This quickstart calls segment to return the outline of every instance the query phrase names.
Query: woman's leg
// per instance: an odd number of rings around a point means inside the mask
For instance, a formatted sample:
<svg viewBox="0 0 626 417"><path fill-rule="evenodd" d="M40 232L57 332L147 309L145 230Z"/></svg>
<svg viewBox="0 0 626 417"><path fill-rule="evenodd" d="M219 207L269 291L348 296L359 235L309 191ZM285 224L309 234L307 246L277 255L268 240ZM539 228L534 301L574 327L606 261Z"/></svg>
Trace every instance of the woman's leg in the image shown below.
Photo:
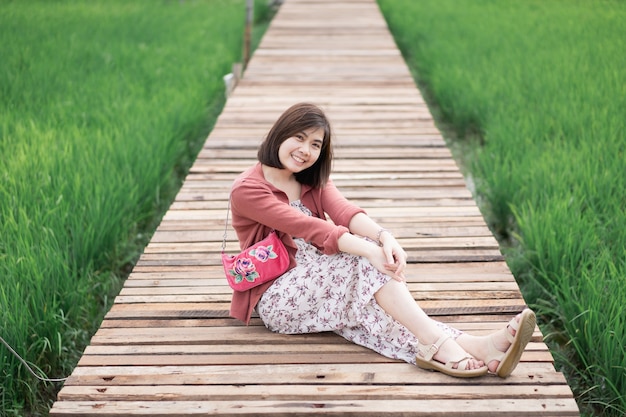
<svg viewBox="0 0 626 417"><path fill-rule="evenodd" d="M426 345L434 343L443 335L443 331L421 308L415 301L408 290L405 284L394 280L390 280L376 292L375 297L376 301L385 311L389 315L407 328L416 336L421 344ZM444 363L453 360L457 360L468 355L466 350L453 340L450 340L443 344L433 358L438 361ZM465 369L475 369L485 366L482 361L475 359L468 362Z"/></svg>
<svg viewBox="0 0 626 417"><path fill-rule="evenodd" d="M412 297L405 284L391 279L375 295L377 303L392 317L407 328L417 337L421 344L432 344L443 334L443 330L419 306ZM507 351L511 345L511 337L507 338L507 332L513 337L516 333L512 326L508 326L487 336L476 336L465 333L461 333L454 341L454 343L448 342L443 344L433 358L443 363L463 357L468 353L477 359L468 364L466 369L475 369L486 364L491 372L495 372L501 362L493 358L494 351L490 351L490 346L503 353ZM516 316L516 320L519 324L521 313ZM489 363L484 363L487 359Z"/></svg>

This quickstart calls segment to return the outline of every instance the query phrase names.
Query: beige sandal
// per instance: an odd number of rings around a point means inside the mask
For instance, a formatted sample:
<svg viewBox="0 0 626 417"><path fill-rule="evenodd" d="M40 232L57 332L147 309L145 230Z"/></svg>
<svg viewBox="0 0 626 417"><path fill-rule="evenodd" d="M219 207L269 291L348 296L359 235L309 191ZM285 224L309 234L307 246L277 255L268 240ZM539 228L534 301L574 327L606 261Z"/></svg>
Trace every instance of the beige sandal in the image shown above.
<svg viewBox="0 0 626 417"><path fill-rule="evenodd" d="M484 361L486 365L495 360L500 362L495 372L498 377L505 378L511 374L518 364L525 348L531 339L536 325L536 317L534 312L529 309L525 309L522 313L519 322L514 318L507 324L516 331L514 336L507 329L505 332L507 340L511 343L508 349L504 352L497 349L493 340L493 334L489 339L489 351L487 355L487 359Z"/></svg>
<svg viewBox="0 0 626 417"><path fill-rule="evenodd" d="M486 365L476 369L465 369L469 361L474 358L469 355L455 361L449 361L444 364L432 358L437 353L439 349L451 336L443 335L434 344L428 345L423 345L418 342L418 351L416 357L416 365L423 369L438 371L451 376L463 378L483 376L489 371Z"/></svg>

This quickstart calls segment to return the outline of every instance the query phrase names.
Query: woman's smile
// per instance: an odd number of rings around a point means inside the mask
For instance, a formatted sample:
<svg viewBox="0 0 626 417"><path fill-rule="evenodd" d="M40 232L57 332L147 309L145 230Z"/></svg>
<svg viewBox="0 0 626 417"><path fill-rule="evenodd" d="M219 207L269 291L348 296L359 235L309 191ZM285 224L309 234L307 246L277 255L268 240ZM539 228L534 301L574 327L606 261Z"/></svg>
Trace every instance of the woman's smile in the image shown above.
<svg viewBox="0 0 626 417"><path fill-rule="evenodd" d="M280 145L279 152L279 159L284 168L294 173L302 171L310 167L316 162L320 155L323 143L324 134L324 130L320 128L312 128L295 134L287 139Z"/></svg>

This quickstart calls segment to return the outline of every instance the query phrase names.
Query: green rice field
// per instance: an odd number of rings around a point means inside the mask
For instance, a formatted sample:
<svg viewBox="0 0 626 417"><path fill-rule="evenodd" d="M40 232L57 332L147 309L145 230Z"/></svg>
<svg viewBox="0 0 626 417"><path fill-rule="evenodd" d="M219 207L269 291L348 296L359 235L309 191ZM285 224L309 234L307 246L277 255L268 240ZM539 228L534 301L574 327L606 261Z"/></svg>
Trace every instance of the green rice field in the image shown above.
<svg viewBox="0 0 626 417"><path fill-rule="evenodd" d="M246 0L0 0L0 334L42 377L59 378L70 373L171 200L225 102L223 76L231 71L231 64L242 59ZM46 415L60 384L39 382L0 344L0 416ZM270 18L267 1L256 0L256 19ZM256 39L260 37L264 25L256 25Z"/></svg>
<svg viewBox="0 0 626 417"><path fill-rule="evenodd" d="M457 156L485 216L497 237L528 304L537 310L542 330L556 360L556 366L566 374L584 416L626 416L626 244L626 24L626 2L607 0L600 1L570 0L507 2L492 0L378 0L392 31L449 144Z"/></svg>

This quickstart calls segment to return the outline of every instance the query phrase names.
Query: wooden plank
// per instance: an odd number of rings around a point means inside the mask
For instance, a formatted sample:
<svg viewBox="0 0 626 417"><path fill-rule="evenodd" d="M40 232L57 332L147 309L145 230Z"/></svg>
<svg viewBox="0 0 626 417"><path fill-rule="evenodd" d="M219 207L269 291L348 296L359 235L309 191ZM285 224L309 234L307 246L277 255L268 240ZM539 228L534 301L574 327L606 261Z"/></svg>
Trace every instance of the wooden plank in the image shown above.
<svg viewBox="0 0 626 417"><path fill-rule="evenodd" d="M404 415L427 416L449 416L457 410L463 409L463 416L531 416L535 415L548 416L573 416L579 414L573 399L516 400L512 399L465 400L449 399L447 401L433 400L383 400L379 401L365 400L356 403L352 401L290 401L286 402L266 400L258 401L223 401L217 403L213 401L187 401L182 409L178 401L130 401L112 402L90 401L64 402L56 403L51 415L63 414L77 416L108 415L114 416L129 415L163 417L174 415L183 412L187 415L216 415L220 416L265 415L276 417L299 415L317 415L321 412L340 416L371 416L382 417ZM507 409L516 409L514 413L505 413Z"/></svg>
<svg viewBox="0 0 626 417"><path fill-rule="evenodd" d="M497 377L489 375L465 381L453 380L448 376L438 373L421 370L412 365L399 362L387 363L323 364L276 364L179 366L110 366L78 367L66 382L66 386L77 385L132 386L143 385L268 385L281 385L291 382L309 385L326 384L376 385L381 384L416 385L439 385L443 384L492 385L495 389L502 384L501 380L494 381ZM522 362L519 366L519 370L506 380L506 385L528 384L539 378L544 385L564 383L563 376L555 372L551 364L534 362L526 363Z"/></svg>
<svg viewBox="0 0 626 417"><path fill-rule="evenodd" d="M126 400L137 401L200 401L204 400L221 401L235 401L244 398L249 401L267 400L282 401L313 401L323 396L328 400L384 400L392 397L396 400L408 400L418 398L428 398L434 400L443 400L464 398L468 399L477 398L484 399L513 398L517 397L527 399L561 398L566 399L571 398L571 393L566 384L546 385L539 390L534 385L500 385L497 390L486 390L483 384L467 385L447 384L443 390L441 386L423 385L388 385L366 386L334 385L303 385L296 384L283 386L280 390L258 385L222 385L212 386L209 390L202 386L190 386L168 385L138 387L134 386L70 386L59 398L68 401L122 401Z"/></svg>
<svg viewBox="0 0 626 417"><path fill-rule="evenodd" d="M208 303L207 302L183 301L155 303L132 303L128 304L116 303L107 314L107 318L115 319L148 318L201 318L228 317L230 296L225 295L223 299ZM522 299L513 299L509 300L458 300L452 304L447 300L420 300L420 305L430 316L440 316L470 314L506 314L510 315L521 311L526 305ZM243 334L240 342L247 342Z"/></svg>
<svg viewBox="0 0 626 417"><path fill-rule="evenodd" d="M341 339L336 337L326 339L322 339L314 343L309 340L286 344L248 344L244 345L238 344L201 344L191 345L181 341L170 344L130 344L122 345L96 344L88 346L85 350L85 356L101 357L106 359L108 355L126 356L140 355L158 357L162 355L221 355L250 353L259 356L263 354L291 353L329 355L366 353L372 356L380 356L368 349L351 343L341 343ZM536 357L550 355L545 345L539 342L531 342L528 347L526 355ZM153 328L163 324L150 321L147 325L145 321L136 326L134 322L124 321L125 329ZM485 329L481 331L475 331L476 334L485 334L491 330ZM535 338L540 340L541 334L536 330ZM178 320L174 322L178 324L182 321ZM240 363L249 363L245 361Z"/></svg>
<svg viewBox="0 0 626 417"><path fill-rule="evenodd" d="M141 283L137 285L127 285L120 291L120 295L136 295L149 294L153 295L176 294L192 294L205 293L232 292L228 286L222 282L217 283L206 280L199 282L191 281L172 280L170 281L165 281ZM455 283L437 282L439 283L413 283L409 282L407 286L411 292L449 292L453 293L458 291L467 292L489 291L512 292L519 294L517 285L513 282L477 282Z"/></svg>

